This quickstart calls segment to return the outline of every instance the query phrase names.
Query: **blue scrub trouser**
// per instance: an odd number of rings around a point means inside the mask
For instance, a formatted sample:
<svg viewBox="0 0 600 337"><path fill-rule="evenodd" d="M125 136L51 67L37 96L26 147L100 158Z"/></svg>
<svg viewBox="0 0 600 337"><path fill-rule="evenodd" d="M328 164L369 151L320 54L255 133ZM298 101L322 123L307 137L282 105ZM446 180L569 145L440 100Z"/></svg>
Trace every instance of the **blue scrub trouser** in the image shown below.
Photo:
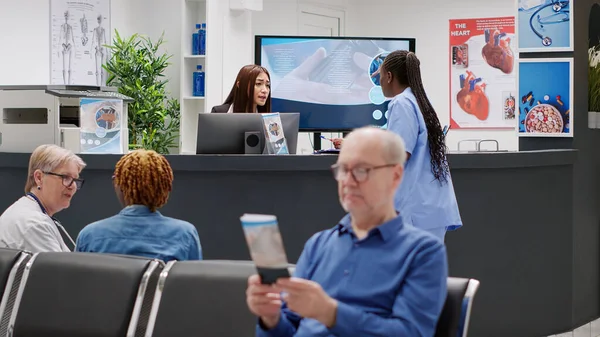
<svg viewBox="0 0 600 337"><path fill-rule="evenodd" d="M446 228L444 227L440 228L425 229L425 230L439 239L443 242L444 242L446 232Z"/></svg>

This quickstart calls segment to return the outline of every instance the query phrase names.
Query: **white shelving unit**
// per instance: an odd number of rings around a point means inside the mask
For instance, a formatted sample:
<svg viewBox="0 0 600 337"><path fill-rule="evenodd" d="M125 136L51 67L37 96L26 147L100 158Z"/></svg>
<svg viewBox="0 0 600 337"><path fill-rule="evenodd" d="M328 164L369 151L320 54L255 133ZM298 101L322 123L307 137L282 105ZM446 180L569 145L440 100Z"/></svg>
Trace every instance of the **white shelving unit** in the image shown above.
<svg viewBox="0 0 600 337"><path fill-rule="evenodd" d="M180 154L195 154L196 150L197 126L198 114L207 111L206 100L205 98L208 94L208 85L205 84L205 97L196 97L192 95L192 85L193 73L196 69L196 65L202 65L205 73L205 83L210 75L207 63L208 55L192 55L192 35L195 30L195 24L207 23L207 0L179 0L183 2L182 11L182 42L180 88L181 123L180 138ZM207 30L211 29L207 24Z"/></svg>

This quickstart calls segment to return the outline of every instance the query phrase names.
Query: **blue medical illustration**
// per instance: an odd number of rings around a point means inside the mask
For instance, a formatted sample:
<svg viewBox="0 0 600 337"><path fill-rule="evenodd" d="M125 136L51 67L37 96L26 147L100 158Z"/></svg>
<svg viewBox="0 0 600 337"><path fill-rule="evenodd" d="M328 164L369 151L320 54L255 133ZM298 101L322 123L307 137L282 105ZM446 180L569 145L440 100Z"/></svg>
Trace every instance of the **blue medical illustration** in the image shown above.
<svg viewBox="0 0 600 337"><path fill-rule="evenodd" d="M532 49L538 49L567 48L571 47L571 29L570 0L519 0L519 40L519 48Z"/></svg>

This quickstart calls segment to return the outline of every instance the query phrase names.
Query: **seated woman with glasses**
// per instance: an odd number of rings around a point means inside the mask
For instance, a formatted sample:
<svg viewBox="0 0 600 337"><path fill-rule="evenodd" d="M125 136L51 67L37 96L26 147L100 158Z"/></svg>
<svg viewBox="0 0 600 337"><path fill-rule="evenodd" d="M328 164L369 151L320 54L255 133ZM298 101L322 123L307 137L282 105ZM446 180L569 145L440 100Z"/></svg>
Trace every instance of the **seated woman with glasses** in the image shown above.
<svg viewBox="0 0 600 337"><path fill-rule="evenodd" d="M195 227L188 222L164 216L157 210L166 204L172 189L173 173L169 164L165 157L152 150L135 150L122 157L116 165L113 177L113 183L118 199L124 207L117 215L98 221L87 226L80 232L77 240L76 251L87 252L121 254L161 259L166 262L173 260L202 260L202 253L198 233Z"/></svg>
<svg viewBox="0 0 600 337"><path fill-rule="evenodd" d="M55 145L42 145L35 149L30 158L27 181L25 187L25 195L12 204L0 217L0 246L8 248L25 250L35 253L52 251L50 252L71 251L64 241L61 232L70 240L73 247L74 243L64 228L54 217L56 213L69 207L71 200L77 191L83 186L84 180L79 178L80 173L86 165L82 159L70 151Z"/></svg>

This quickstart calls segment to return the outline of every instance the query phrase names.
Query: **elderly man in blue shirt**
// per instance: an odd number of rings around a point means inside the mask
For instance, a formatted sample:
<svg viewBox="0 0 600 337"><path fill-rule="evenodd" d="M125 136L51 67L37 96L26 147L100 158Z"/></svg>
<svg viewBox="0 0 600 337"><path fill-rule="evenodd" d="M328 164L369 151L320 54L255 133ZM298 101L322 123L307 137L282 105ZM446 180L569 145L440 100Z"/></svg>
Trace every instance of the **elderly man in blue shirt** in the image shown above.
<svg viewBox="0 0 600 337"><path fill-rule="evenodd" d="M247 301L250 311L259 317L256 332L257 336L285 337L290 336L392 336L427 337L434 336L437 322L446 298L448 267L445 247L439 239L428 233L404 222L394 206L394 195L402 179L406 153L403 141L399 136L389 131L369 127L355 130L345 140L337 162L332 168L338 187L339 200L348 214L335 227L315 234L307 242L296 266L294 277L280 279L273 285L262 285L257 274L248 279Z"/></svg>

